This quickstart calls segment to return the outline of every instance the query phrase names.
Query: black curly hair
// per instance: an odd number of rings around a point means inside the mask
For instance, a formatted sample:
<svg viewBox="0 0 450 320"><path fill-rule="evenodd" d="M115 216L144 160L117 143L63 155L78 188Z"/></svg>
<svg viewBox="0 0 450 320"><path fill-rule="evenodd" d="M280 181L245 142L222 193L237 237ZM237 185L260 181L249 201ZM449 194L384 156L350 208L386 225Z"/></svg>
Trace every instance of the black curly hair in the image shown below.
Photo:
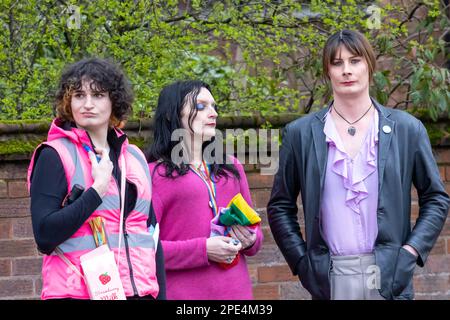
<svg viewBox="0 0 450 320"><path fill-rule="evenodd" d="M115 63L107 59L93 58L87 58L74 63L68 66L62 73L55 99L55 108L58 117L66 121L73 121L71 106L71 98L73 93L81 89L83 80L92 80L90 86L92 91L101 92L108 92L112 105L112 110L110 124L113 127L122 127L132 111L132 105L134 97L129 81L124 74Z"/></svg>

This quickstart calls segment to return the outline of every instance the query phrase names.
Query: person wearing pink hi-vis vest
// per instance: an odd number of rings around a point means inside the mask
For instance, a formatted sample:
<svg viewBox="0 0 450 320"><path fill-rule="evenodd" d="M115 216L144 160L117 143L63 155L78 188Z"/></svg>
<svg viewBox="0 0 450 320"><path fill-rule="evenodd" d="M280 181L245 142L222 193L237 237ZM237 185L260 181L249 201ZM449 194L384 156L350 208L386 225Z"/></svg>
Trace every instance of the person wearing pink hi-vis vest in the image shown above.
<svg viewBox="0 0 450 320"><path fill-rule="evenodd" d="M57 118L53 120L46 141L35 149L28 172L28 182L31 198L31 213L34 235L39 250L44 253L42 269L42 299L89 299L89 293L83 279L73 266L82 273L80 257L96 248L98 244L94 239L90 222L100 217L103 221L104 240L113 252L118 265L120 277L127 299L165 299L165 278L163 254L159 239L159 227L155 215L150 211L151 195L151 180L145 157L137 147L129 143L121 128L132 108L133 94L128 81L120 69L108 60L95 58L82 60L71 65L63 72L56 97ZM120 187L121 172L126 172L123 229L120 233L121 193ZM101 281L107 281L107 274ZM123 235L119 242L119 234ZM69 262L63 261L64 256ZM127 167L123 170L122 164Z"/></svg>
<svg viewBox="0 0 450 320"><path fill-rule="evenodd" d="M254 229L237 224L233 225L228 233L214 235L211 220L240 193L251 208L251 201L249 189L243 166L234 158L223 154L215 153L215 160L204 155L214 144L217 113L215 103L209 85L201 81L191 80L176 82L162 89L155 114L154 141L147 156L152 177L153 194L152 205L161 227L160 237L164 251L167 277L167 300L241 300L253 298L251 282L246 261L246 256L254 256L260 250L263 238L259 223ZM172 141L183 134L185 145ZM182 162L175 158L179 153L183 154Z"/></svg>

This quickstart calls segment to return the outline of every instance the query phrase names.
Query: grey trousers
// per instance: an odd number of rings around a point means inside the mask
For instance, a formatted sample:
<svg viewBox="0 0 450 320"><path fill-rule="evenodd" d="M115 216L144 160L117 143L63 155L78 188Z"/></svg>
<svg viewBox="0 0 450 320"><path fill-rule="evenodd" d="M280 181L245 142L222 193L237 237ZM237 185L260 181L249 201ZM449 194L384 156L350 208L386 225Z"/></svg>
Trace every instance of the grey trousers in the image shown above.
<svg viewBox="0 0 450 320"><path fill-rule="evenodd" d="M380 295L378 290L380 287L380 273L379 269L375 264L375 258L373 254L366 254L362 255L340 256L331 256L330 282L331 288L331 300L384 300L384 298Z"/></svg>

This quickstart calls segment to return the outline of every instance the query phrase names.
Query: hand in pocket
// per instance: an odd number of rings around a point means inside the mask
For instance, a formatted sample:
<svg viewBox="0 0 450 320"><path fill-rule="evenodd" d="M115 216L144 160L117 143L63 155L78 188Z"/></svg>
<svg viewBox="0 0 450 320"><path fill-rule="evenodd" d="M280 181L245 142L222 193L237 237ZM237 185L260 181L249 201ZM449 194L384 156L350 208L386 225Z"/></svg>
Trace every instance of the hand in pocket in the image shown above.
<svg viewBox="0 0 450 320"><path fill-rule="evenodd" d="M395 269L392 287L392 291L394 296L399 296L410 282L412 280L417 259L418 258L402 247L399 250L399 252Z"/></svg>
<svg viewBox="0 0 450 320"><path fill-rule="evenodd" d="M310 292L311 292L310 284L307 277L312 276L308 274L309 270L309 263L307 253L300 258L300 260L297 265L297 274L301 283L304 288Z"/></svg>

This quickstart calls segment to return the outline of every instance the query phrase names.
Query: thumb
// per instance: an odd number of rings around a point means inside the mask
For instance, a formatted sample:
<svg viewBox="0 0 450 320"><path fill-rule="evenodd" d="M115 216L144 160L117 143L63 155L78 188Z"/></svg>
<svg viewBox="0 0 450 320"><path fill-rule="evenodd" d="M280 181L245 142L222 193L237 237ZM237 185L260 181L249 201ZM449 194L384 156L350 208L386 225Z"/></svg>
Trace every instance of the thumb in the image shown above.
<svg viewBox="0 0 450 320"><path fill-rule="evenodd" d="M91 162L92 166L97 165L97 160L95 155L92 151L88 151L88 155Z"/></svg>
<svg viewBox="0 0 450 320"><path fill-rule="evenodd" d="M232 241L232 238L227 236L218 236L218 238L224 242L229 243Z"/></svg>

